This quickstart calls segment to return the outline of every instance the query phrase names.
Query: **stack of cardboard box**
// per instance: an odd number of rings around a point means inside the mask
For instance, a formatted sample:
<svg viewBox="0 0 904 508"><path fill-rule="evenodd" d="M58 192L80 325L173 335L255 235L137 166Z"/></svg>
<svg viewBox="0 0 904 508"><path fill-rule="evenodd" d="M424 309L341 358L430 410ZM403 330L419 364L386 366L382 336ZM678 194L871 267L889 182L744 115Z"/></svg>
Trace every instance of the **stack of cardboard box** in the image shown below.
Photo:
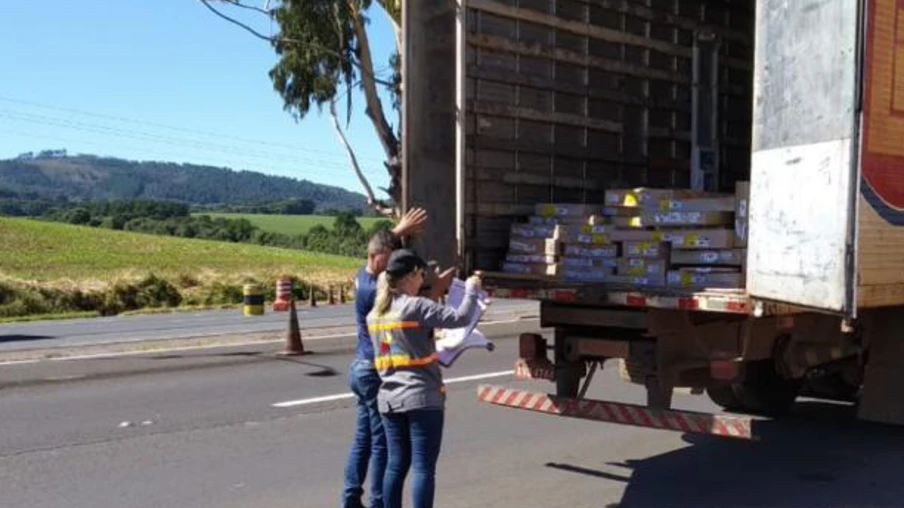
<svg viewBox="0 0 904 508"><path fill-rule="evenodd" d="M602 208L594 205L562 204L555 205L541 204L536 206L536 213L525 223L512 225L508 255L502 271L513 273L552 276L565 280L592 281L601 282L614 273L618 249L609 236L613 226L590 223L589 218Z"/></svg>
<svg viewBox="0 0 904 508"><path fill-rule="evenodd" d="M747 205L749 186L741 181L735 195L707 194L681 189L615 189L605 192L605 205L546 204L538 205L534 216L527 223L512 225L509 253L503 267L504 272L557 277L566 280L602 282L639 287L662 288L738 288L744 286L744 267L746 260Z"/></svg>

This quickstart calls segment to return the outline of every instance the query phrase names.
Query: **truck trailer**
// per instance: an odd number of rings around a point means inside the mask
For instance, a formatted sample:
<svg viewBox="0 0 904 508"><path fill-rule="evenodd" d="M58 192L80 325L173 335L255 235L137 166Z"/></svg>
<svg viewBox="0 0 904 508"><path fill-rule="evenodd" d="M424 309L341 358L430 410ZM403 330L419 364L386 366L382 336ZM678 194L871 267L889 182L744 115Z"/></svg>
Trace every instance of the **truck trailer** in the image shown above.
<svg viewBox="0 0 904 508"><path fill-rule="evenodd" d="M479 398L491 404L582 418L744 438L756 437L747 414L782 415L802 395L855 402L859 419L904 425L904 2L894 0L419 0L404 2L403 93L403 207L424 206L431 216L431 228L418 248L444 265L456 264L464 273L480 271L493 297L539 299L541 327L554 330L551 345L538 333L521 336L515 376L554 381L555 393L545 394L497 386L480 386ZM542 203L603 203L604 190L617 186L734 192L738 182L749 182L747 253L744 287L734 289L641 288L500 273L511 224ZM646 404L628 405L586 399L587 386L606 360L618 365L622 379L647 387ZM718 405L740 414L729 416L672 410L672 394L677 387L705 393Z"/></svg>

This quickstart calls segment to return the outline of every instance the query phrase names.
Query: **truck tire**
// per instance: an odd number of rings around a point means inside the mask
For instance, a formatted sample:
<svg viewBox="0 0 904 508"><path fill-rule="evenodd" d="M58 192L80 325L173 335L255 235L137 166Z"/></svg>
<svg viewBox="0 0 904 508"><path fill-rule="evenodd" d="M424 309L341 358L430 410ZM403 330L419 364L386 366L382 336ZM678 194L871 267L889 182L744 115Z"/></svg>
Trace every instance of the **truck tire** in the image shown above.
<svg viewBox="0 0 904 508"><path fill-rule="evenodd" d="M741 402L735 393L734 386L730 384L722 385L708 387L706 391L709 397L714 403L726 410L733 411L741 409Z"/></svg>
<svg viewBox="0 0 904 508"><path fill-rule="evenodd" d="M732 385L733 391L739 402L739 409L746 412L771 416L780 416L788 413L797 397L801 387L801 380L785 379L778 373L772 360L762 360L747 363L745 367L745 375L743 380L739 383Z"/></svg>
<svg viewBox="0 0 904 508"><path fill-rule="evenodd" d="M577 362L564 362L555 368L556 394L558 397L571 398L576 398L579 393L582 369L582 365Z"/></svg>

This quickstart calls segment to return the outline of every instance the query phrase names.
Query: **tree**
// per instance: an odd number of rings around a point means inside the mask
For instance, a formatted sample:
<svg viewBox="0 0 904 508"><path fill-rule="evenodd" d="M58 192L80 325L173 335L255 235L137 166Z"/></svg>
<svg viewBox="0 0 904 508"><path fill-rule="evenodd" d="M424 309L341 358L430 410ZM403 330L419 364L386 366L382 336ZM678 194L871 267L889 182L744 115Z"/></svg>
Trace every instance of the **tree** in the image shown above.
<svg viewBox="0 0 904 508"><path fill-rule="evenodd" d="M400 59L401 43L401 0L375 0L392 24L395 32L396 51L389 63L394 72L390 79L381 79L375 72L368 31L368 12L374 0L296 0L266 1L263 8L238 0L199 0L214 14L241 27L253 35L270 43L279 57L279 61L269 73L274 87L284 100L284 109L300 120L304 118L315 105L320 112L327 105L336 132L349 158L351 166L365 191L369 206L383 214L398 213L394 207L401 203L401 156L399 108L401 89ZM372 187L360 167L354 150L348 141L337 111L337 98L344 96L346 100L346 125L351 118L352 92L356 87L363 92L366 104L365 111L383 148L386 161L384 165L390 177L389 188L383 189L390 197L392 205L376 198ZM278 24L279 30L276 35L266 35L215 7L212 3L221 3L246 12L257 13ZM384 87L391 92L393 108L397 115L396 129L388 120L384 106L379 96L379 87Z"/></svg>

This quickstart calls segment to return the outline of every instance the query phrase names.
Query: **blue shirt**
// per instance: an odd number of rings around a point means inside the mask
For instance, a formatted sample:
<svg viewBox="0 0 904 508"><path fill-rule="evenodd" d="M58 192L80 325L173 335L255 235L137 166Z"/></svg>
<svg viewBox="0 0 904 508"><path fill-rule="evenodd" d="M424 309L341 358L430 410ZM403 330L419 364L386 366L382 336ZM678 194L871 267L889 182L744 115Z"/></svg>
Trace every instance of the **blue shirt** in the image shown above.
<svg viewBox="0 0 904 508"><path fill-rule="evenodd" d="M369 273L365 267L361 267L356 277L355 308L356 314L357 336L356 358L361 360L374 361L374 348L368 332L367 317L374 305L377 289L377 276Z"/></svg>

